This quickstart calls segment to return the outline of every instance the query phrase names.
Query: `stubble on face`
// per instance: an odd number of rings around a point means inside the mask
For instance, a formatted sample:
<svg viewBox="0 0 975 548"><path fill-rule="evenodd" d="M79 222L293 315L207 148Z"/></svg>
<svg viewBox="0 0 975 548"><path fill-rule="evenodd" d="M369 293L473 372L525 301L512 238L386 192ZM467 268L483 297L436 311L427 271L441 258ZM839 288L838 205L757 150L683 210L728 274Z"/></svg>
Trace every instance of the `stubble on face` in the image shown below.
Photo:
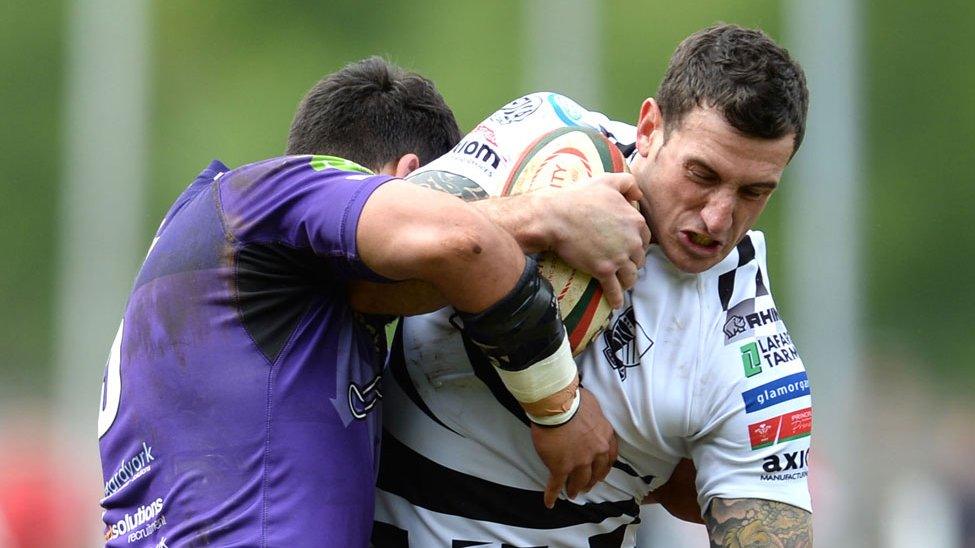
<svg viewBox="0 0 975 548"><path fill-rule="evenodd" d="M641 206L657 244L676 268L689 273L699 273L711 268L725 258L757 220L791 156L793 140L792 134L776 139L761 139L745 136L729 125L721 114L714 109L698 108L688 114L679 128L672 128L667 136L663 128L655 128L650 137L650 145L632 166L644 194Z"/></svg>

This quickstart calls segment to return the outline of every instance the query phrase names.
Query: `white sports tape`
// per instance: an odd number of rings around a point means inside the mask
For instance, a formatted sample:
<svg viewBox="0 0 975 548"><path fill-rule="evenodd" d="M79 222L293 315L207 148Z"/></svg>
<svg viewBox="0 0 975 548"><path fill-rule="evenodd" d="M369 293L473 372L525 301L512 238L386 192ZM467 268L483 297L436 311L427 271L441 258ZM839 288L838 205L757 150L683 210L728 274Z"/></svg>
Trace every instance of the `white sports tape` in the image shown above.
<svg viewBox="0 0 975 548"><path fill-rule="evenodd" d="M578 409L581 400L578 387L576 388L574 397L569 409L559 414L546 416L539 416L526 413L531 421L544 426L557 426L566 422L572 418Z"/></svg>
<svg viewBox="0 0 975 548"><path fill-rule="evenodd" d="M565 335L561 344L553 354L520 371L508 371L496 368L502 381L517 401L524 403L533 403L552 395L569 385L574 379L577 374L577 367L572 356L568 339Z"/></svg>

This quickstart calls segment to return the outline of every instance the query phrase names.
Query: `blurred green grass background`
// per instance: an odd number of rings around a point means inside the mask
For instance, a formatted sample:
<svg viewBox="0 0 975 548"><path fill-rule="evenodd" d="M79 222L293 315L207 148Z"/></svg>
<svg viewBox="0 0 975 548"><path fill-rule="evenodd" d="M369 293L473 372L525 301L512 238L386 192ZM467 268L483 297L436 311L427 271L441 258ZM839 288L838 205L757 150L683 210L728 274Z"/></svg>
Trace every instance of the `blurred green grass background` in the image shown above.
<svg viewBox="0 0 975 548"><path fill-rule="evenodd" d="M380 53L435 80L466 130L503 103L525 92L522 50L527 30L520 2L383 1L281 2L170 0L150 3L149 190L141 234L146 243L172 199L212 157L236 165L280 154L297 100L318 78L352 60ZM970 30L975 24L975 3L945 0L917 3L862 1L862 122L864 131L861 183L863 196L862 233L848 235L861 243L864 351L870 374L882 374L892 360L907 365L919 382L960 393L975 387L975 290L968 279L975 265L975 236L969 204L975 202L975 102L970 98L975 78ZM0 137L0 248L4 252L0 277L0 396L50 397L54 349L60 181L71 167L63 162L66 50L70 3L56 0L38 3L6 2L0 9L0 105L4 130ZM776 1L667 3L612 0L600 4L604 13L598 29L578 41L598 40L603 64L592 77L604 81L602 105L585 105L624 121L634 120L641 100L654 92L673 47L688 33L719 20L760 27L785 43L782 3ZM782 275L785 216L782 195L776 197L759 226L767 231L780 307L788 318L790 280ZM790 192L788 170L780 194ZM105 332L103 344L107 350L113 333Z"/></svg>

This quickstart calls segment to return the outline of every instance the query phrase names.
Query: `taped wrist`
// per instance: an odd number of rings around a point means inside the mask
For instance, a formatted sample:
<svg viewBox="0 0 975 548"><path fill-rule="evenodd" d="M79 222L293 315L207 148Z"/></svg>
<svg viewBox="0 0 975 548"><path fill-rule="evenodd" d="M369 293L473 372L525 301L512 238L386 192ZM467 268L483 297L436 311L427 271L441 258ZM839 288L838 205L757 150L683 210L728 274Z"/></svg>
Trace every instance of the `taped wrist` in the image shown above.
<svg viewBox="0 0 975 548"><path fill-rule="evenodd" d="M462 321L464 334L484 352L495 367L507 371L519 371L555 353L565 338L565 330L560 318L555 295L550 283L538 274L537 260L528 256L521 276L511 291L499 301L484 311L475 314L458 312L457 317Z"/></svg>
<svg viewBox="0 0 975 548"><path fill-rule="evenodd" d="M570 420L578 407L578 375L552 287L547 280L538 275L537 263L532 257L526 257L526 264L522 275L511 292L490 308L478 314L457 313L463 324L463 330L469 339L485 353L509 391L522 405L530 419L540 424L555 426Z"/></svg>

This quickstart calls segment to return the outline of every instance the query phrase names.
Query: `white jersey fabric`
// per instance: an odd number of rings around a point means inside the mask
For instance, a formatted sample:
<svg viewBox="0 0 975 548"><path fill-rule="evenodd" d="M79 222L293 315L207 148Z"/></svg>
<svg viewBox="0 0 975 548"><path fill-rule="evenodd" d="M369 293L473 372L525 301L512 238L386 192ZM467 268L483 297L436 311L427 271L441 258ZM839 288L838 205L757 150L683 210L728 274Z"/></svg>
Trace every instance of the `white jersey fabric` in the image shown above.
<svg viewBox="0 0 975 548"><path fill-rule="evenodd" d="M583 385L594 394L620 439L619 459L605 481L575 501L559 500L553 510L544 509L541 496L549 473L533 450L526 418L485 359L450 325L450 310L406 319L395 345L384 397L384 435L374 534L374 546L576 546L605 547L634 546L639 517L639 500L668 479L680 458L694 458L700 506L706 509L713 497L773 499L811 511L806 479L812 418L810 390L803 364L772 299L767 271L765 239L761 232L751 231L728 257L707 272L695 275L680 272L652 245L637 282L607 327L577 360ZM476 181L491 194L499 192L521 150L547 131L567 125L585 125L601 129L625 151L633 152L634 128L587 111L564 96L538 92L509 103L468 134L450 153L423 169L450 172Z"/></svg>

